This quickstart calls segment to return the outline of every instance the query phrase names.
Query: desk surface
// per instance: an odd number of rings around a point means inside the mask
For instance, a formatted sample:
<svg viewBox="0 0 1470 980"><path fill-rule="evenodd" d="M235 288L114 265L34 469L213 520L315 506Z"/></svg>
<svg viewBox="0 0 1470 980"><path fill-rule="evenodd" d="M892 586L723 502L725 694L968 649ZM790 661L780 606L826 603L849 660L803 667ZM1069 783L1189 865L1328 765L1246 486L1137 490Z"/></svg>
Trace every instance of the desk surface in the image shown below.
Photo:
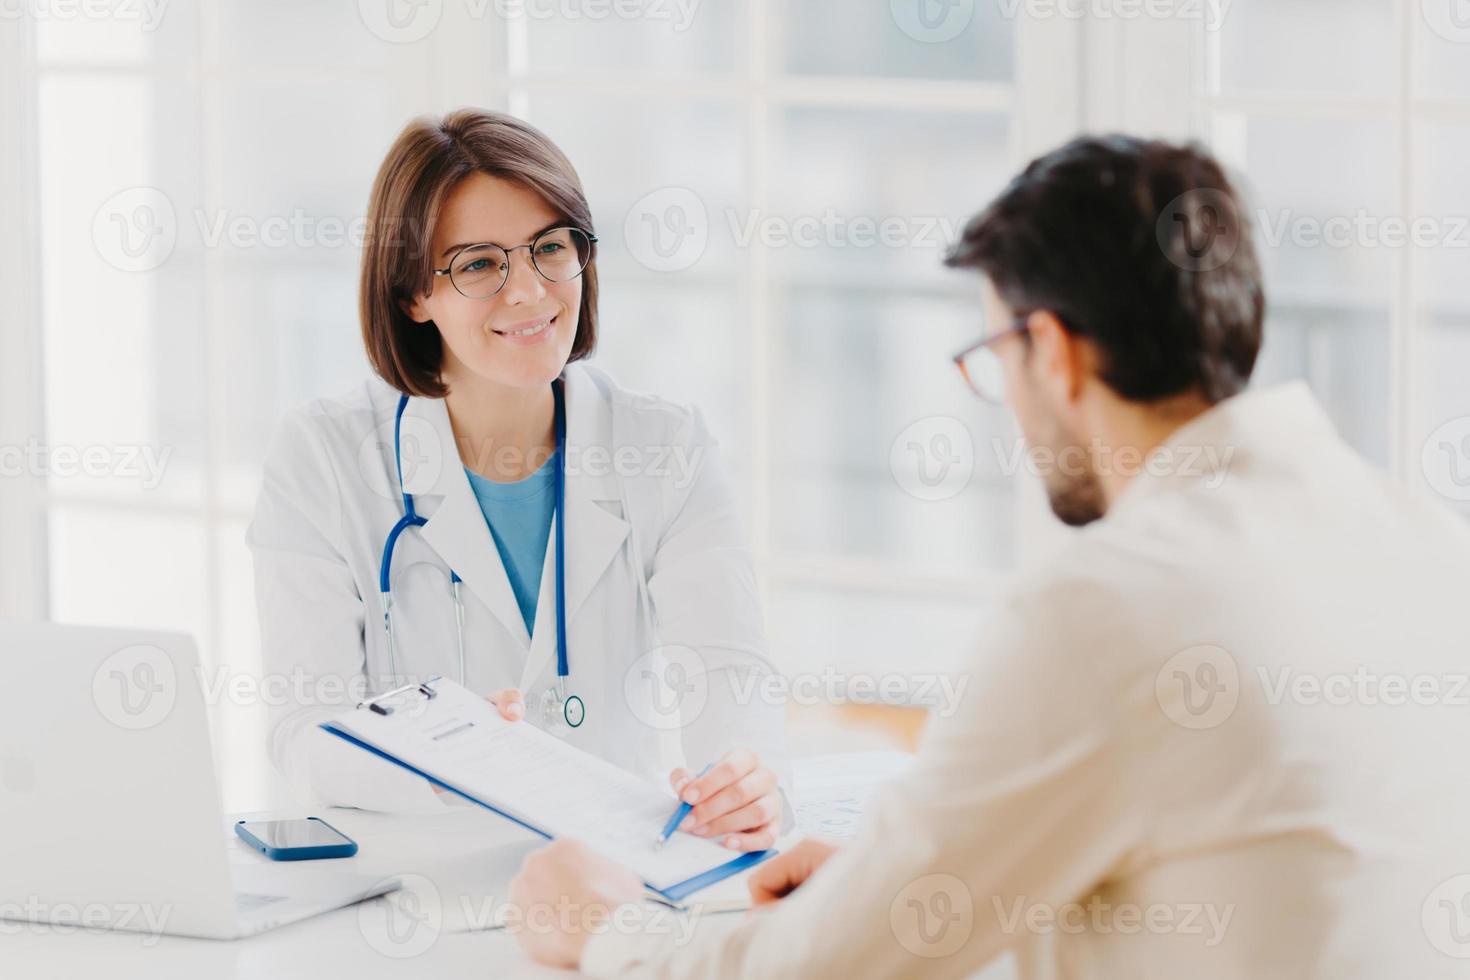
<svg viewBox="0 0 1470 980"><path fill-rule="evenodd" d="M432 976L448 980L472 977L567 977L566 972L538 967L524 958L513 936L503 930L462 932L468 911L472 922L502 899L508 875L495 870L518 863L518 852L538 838L485 810L456 807L431 816L393 816L349 810L332 810L319 814L360 843L358 856L333 862L334 867L375 876L400 876L416 889L419 918L395 917L391 933L383 898L344 908L246 939L227 942L139 934L91 932L0 920L0 957L6 975L34 980L84 977L237 980L342 977L369 980L380 977ZM797 787L813 786L812 800L851 811L861 806L874 782L894 772L894 756L884 753L871 755L871 765L856 755L797 760ZM233 862L243 864L265 860L232 836L233 816L222 830ZM737 915L703 917L691 927L702 931L737 921ZM744 882L734 878L711 890L711 897L741 893ZM259 818L303 816L299 813L251 815ZM276 864L283 874L309 871Z"/></svg>

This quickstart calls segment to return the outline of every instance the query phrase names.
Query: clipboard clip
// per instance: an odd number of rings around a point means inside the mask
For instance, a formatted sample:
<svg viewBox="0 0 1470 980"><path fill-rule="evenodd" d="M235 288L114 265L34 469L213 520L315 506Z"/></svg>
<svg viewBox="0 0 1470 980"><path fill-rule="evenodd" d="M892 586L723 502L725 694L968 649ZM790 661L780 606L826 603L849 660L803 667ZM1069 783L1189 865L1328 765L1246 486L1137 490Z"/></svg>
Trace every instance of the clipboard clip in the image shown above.
<svg viewBox="0 0 1470 980"><path fill-rule="evenodd" d="M420 683L410 683L365 700L357 705L359 709L366 707L371 711L385 717L392 715L395 707L383 702L411 693L419 694L424 700L432 701L440 695L433 685L442 679L440 675L435 675Z"/></svg>
<svg viewBox="0 0 1470 980"><path fill-rule="evenodd" d="M644 900L650 903L658 905L678 913L686 913L690 911L690 907L686 902L669 899L645 884L644 893Z"/></svg>

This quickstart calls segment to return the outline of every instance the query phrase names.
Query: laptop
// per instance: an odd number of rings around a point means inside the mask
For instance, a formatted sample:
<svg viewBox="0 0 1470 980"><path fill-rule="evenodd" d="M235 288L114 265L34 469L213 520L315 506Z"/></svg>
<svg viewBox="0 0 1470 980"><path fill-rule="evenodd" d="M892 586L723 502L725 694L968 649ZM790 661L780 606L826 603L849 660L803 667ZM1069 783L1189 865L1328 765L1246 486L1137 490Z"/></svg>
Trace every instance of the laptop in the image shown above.
<svg viewBox="0 0 1470 980"><path fill-rule="evenodd" d="M176 633L0 621L0 917L97 929L115 929L219 939L244 937L395 890L398 881L349 873L322 865L231 864L196 653L192 638Z"/></svg>

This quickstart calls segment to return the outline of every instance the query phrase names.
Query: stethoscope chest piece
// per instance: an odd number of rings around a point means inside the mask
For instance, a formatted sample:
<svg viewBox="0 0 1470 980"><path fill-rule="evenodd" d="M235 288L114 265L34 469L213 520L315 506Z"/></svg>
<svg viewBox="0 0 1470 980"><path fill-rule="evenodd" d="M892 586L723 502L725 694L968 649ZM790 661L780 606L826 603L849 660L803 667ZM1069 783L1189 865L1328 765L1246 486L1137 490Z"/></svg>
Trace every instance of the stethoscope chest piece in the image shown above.
<svg viewBox="0 0 1470 980"><path fill-rule="evenodd" d="M543 695L542 702L543 721L548 729L555 732L578 728L585 721L586 713L585 705L581 698L575 694L565 696L555 687L547 690Z"/></svg>
<svg viewBox="0 0 1470 980"><path fill-rule="evenodd" d="M579 727L585 719L585 707L581 698L575 694L569 696L564 704L563 715L566 722L570 727L575 728Z"/></svg>

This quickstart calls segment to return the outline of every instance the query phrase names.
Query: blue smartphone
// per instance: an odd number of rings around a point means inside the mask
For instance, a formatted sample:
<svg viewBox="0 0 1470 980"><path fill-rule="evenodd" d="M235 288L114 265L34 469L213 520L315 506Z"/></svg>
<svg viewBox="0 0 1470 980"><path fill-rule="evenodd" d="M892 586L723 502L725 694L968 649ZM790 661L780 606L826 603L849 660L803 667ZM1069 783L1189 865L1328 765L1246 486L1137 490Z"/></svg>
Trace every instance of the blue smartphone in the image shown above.
<svg viewBox="0 0 1470 980"><path fill-rule="evenodd" d="M271 860L278 861L292 861L352 857L358 852L358 845L344 834L316 816L303 819L267 821L239 821L234 825L237 836Z"/></svg>

